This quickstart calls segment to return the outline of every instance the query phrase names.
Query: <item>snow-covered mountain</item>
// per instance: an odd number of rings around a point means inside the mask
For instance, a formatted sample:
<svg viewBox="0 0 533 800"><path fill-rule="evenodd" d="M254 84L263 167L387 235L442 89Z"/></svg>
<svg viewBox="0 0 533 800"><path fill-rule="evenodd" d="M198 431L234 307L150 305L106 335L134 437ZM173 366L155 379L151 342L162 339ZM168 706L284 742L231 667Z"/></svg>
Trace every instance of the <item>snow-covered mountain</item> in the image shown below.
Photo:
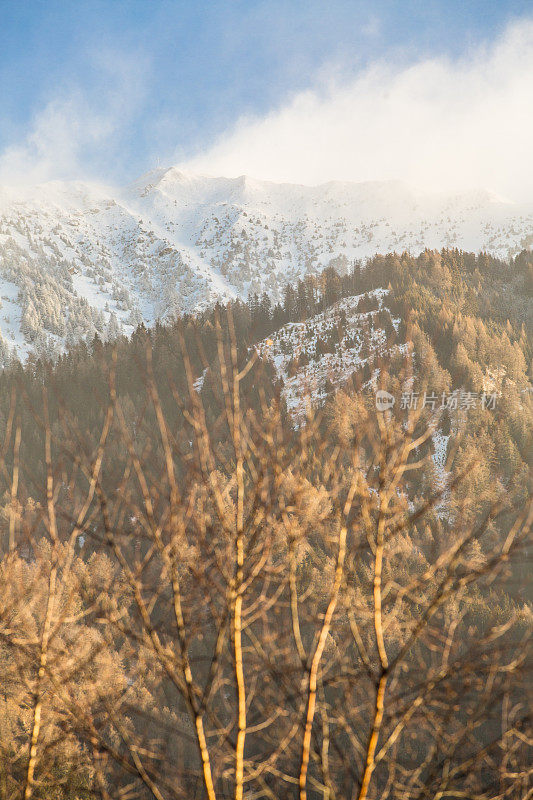
<svg viewBox="0 0 533 800"><path fill-rule="evenodd" d="M216 301L266 291L277 300L285 283L333 264L342 269L375 253L455 246L474 251L483 249L506 258L533 244L533 205L517 205L485 191L448 195L419 193L398 182L352 184L333 182L314 187L258 181L244 176L234 179L187 175L175 168L152 171L127 187L111 189L79 182L65 183L54 182L27 189L0 188L0 357L5 357L13 347L21 357L31 351L51 353L82 337L107 336L130 332L142 320L148 324L201 308Z"/></svg>

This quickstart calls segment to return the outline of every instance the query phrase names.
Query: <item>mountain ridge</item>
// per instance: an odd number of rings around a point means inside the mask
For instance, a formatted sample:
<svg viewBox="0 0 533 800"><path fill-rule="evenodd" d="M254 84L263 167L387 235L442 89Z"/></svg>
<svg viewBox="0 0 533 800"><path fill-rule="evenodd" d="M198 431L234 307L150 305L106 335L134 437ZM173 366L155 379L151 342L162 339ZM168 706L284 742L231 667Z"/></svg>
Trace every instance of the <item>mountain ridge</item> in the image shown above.
<svg viewBox="0 0 533 800"><path fill-rule="evenodd" d="M423 193L398 180L357 183L332 181L315 186L262 181L246 175L230 178L193 174L174 166L150 171L120 189L81 181L57 181L26 188L0 187L0 327L3 359L14 350L23 359L31 352L51 354L80 339L129 333L138 324L170 319L181 313L198 311L216 302L267 292L273 301L279 301L285 285L332 265L341 271L357 260L361 262L379 252L413 252L450 247L476 251L484 250L506 260L533 243L533 204L515 204L487 190L449 193Z"/></svg>

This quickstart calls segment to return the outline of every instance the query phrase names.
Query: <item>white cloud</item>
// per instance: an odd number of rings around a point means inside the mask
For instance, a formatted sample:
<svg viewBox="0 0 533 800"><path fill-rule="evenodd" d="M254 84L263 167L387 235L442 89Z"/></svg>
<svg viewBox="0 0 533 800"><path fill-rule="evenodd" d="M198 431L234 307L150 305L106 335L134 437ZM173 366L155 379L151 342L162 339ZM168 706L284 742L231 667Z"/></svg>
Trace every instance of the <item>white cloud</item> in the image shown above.
<svg viewBox="0 0 533 800"><path fill-rule="evenodd" d="M113 126L106 117L95 115L78 94L71 94L63 99L50 101L42 111L35 117L31 131L21 143L6 148L0 156L0 183L12 185L39 183L50 179L76 176L82 169L83 154L87 147L92 147L106 141Z"/></svg>
<svg viewBox="0 0 533 800"><path fill-rule="evenodd" d="M353 181L403 179L423 188L450 189L483 186L518 200L533 199L533 163L531 142L533 127L533 20L522 20L513 24L497 41L456 60L438 58L396 68L383 59L356 76L298 94L290 103L262 118L245 118L210 148L182 165L189 170L232 176L245 174L276 181L317 183L334 179Z"/></svg>
<svg viewBox="0 0 533 800"><path fill-rule="evenodd" d="M93 54L90 67L94 83L86 91L76 88L68 88L57 92L35 116L29 131L21 141L5 148L0 154L0 185L29 185L55 179L81 179L95 175L101 178L102 166L111 162L119 149L118 134L122 132L137 109L144 93L144 62L138 58L134 60L124 56L101 51Z"/></svg>

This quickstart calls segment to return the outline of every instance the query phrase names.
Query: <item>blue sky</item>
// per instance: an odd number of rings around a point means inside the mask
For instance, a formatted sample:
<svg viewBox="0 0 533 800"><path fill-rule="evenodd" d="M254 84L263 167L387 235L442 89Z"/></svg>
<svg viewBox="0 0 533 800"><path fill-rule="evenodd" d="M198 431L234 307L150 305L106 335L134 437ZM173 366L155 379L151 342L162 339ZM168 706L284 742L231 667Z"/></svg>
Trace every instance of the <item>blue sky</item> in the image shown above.
<svg viewBox="0 0 533 800"><path fill-rule="evenodd" d="M243 117L258 119L290 103L296 95L334 80L349 82L376 61L383 61L399 70L414 62L441 57L454 61L501 38L508 25L532 12L530 0L462 0L349 1L239 0L200 2L140 0L0 0L0 153L22 171L25 161L45 163L35 176L73 178L78 171L106 180L123 180L169 160L186 161L211 148Z"/></svg>

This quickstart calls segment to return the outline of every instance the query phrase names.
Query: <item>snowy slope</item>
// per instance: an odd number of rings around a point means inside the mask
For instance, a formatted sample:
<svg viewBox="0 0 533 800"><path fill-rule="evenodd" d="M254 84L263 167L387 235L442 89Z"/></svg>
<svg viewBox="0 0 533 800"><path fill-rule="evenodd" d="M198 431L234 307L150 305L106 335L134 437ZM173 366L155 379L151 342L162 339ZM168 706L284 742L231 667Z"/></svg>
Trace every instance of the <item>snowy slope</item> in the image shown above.
<svg viewBox="0 0 533 800"><path fill-rule="evenodd" d="M175 168L155 170L125 188L113 189L80 183L50 183L24 190L0 189L0 361L13 346L22 357L31 351L51 353L82 337L130 332L142 319L148 324L225 299L266 291L277 300L285 283L333 263L341 269L355 259L363 259L376 253L453 246L469 250L484 249L505 258L533 244L533 206L518 206L484 191L455 195L423 195L398 182L354 184L335 182L312 187L258 181L244 176L234 179L187 175Z"/></svg>
<svg viewBox="0 0 533 800"><path fill-rule="evenodd" d="M383 303L388 291L380 287L365 294L344 298L320 313L302 322L286 324L257 345L259 356L272 362L278 378L283 382L282 393L289 412L297 424L301 422L310 407L318 408L333 389L340 387L357 371L373 361L377 355L392 354L393 350L403 349L401 345L388 345L386 332L381 323L380 310L390 319L391 331L397 324ZM358 308L363 297L376 299L376 310L361 312Z"/></svg>

